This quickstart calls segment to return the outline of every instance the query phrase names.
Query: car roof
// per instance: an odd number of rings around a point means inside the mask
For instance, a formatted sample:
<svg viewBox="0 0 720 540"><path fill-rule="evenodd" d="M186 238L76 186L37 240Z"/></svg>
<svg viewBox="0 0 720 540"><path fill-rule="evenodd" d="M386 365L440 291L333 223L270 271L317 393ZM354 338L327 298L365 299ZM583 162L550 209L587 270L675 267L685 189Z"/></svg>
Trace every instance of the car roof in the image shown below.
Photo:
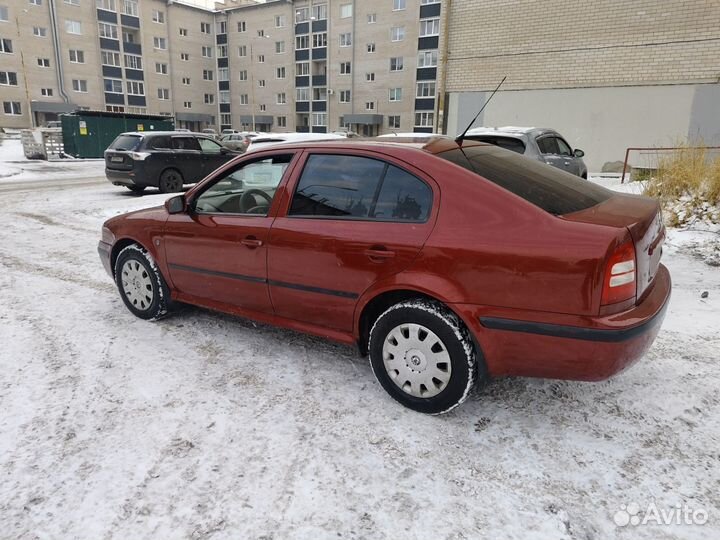
<svg viewBox="0 0 720 540"><path fill-rule="evenodd" d="M480 127L469 129L466 135L492 135L513 136L517 137L530 134L537 135L548 133L557 133L556 131L550 128L527 127L509 126L503 126L501 127Z"/></svg>
<svg viewBox="0 0 720 540"><path fill-rule="evenodd" d="M194 132L184 131L135 131L133 132L126 132L119 134L121 135L146 137L147 136L198 136L207 138L207 134Z"/></svg>

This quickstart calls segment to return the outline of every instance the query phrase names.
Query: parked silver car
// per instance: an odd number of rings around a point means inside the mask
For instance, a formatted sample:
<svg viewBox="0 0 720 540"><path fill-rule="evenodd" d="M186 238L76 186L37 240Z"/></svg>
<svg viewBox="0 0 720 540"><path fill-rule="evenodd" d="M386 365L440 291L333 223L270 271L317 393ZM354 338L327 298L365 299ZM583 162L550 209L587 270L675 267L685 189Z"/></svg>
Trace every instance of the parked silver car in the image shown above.
<svg viewBox="0 0 720 540"><path fill-rule="evenodd" d="M465 139L485 142L511 150L546 163L583 178L587 179L587 167L582 159L584 152L579 149L573 149L559 133L549 128L517 127L505 127L491 128L483 127L471 129L466 134Z"/></svg>

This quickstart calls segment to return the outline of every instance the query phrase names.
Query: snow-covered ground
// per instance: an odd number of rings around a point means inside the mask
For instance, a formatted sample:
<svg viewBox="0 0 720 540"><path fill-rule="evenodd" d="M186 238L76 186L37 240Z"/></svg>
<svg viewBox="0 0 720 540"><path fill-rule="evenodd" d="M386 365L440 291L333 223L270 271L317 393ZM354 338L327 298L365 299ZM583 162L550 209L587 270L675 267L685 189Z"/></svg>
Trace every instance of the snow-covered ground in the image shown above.
<svg viewBox="0 0 720 540"><path fill-rule="evenodd" d="M103 159L91 160L76 160L72 159L48 161L40 160L29 160L24 157L21 141L17 139L0 139L0 187L5 183L23 181L23 182L44 181L48 179L82 179L103 177L104 173L104 163Z"/></svg>
<svg viewBox="0 0 720 540"><path fill-rule="evenodd" d="M595 384L514 378L492 381L452 414L433 418L408 411L390 399L374 379L367 363L351 349L307 336L189 307L154 324L134 318L124 307L95 253L101 223L110 215L160 203L167 197L155 194L138 197L99 178L95 181L0 186L0 538L80 538L395 539L612 539L719 538L720 529L720 270L703 263L690 246L699 232L670 231L664 258L675 284L666 322L651 351L635 367L608 381ZM665 513L688 507L704 525L617 525L615 521L652 515L652 506Z"/></svg>

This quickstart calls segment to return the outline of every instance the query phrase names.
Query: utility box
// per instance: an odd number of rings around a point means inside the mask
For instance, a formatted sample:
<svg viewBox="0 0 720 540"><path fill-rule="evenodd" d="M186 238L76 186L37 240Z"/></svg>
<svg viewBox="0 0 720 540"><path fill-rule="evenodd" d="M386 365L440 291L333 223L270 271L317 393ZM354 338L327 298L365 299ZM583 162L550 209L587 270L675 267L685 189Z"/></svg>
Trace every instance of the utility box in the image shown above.
<svg viewBox="0 0 720 540"><path fill-rule="evenodd" d="M63 144L65 154L77 158L102 158L105 150L119 134L126 132L147 131L174 131L174 122L172 117L126 113L119 113L99 111L76 111L76 113L59 115L62 125Z"/></svg>

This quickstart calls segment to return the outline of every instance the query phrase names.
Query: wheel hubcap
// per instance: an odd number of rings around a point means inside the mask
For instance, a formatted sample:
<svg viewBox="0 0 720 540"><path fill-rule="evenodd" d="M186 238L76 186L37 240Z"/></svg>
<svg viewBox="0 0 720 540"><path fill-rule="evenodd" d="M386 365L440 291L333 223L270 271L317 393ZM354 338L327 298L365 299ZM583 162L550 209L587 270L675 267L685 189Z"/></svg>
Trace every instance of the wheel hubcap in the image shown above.
<svg viewBox="0 0 720 540"><path fill-rule="evenodd" d="M386 371L395 384L406 393L415 397L428 398L435 396L444 390L450 379L452 369L449 355L445 346L441 339L429 329L421 325L413 323L407 323L396 326L389 332L383 344L383 360Z"/></svg>
<svg viewBox="0 0 720 540"><path fill-rule="evenodd" d="M137 309L143 311L148 310L153 301L154 293L151 277L144 267L137 260L128 260L123 265L121 271L121 280L123 292L130 303Z"/></svg>

